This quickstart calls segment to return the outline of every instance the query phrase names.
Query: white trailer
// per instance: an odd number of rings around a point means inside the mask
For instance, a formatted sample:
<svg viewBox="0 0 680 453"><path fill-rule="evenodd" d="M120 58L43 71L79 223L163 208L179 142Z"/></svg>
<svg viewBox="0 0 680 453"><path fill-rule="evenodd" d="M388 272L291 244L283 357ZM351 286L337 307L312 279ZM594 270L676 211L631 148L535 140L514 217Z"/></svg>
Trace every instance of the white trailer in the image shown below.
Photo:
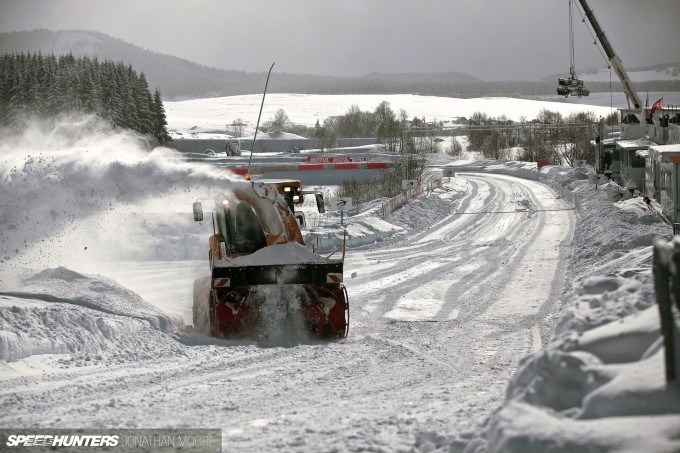
<svg viewBox="0 0 680 453"><path fill-rule="evenodd" d="M621 160L621 164L620 181L616 181L628 189L636 189L643 193L644 190L646 157L649 146L656 144L646 139L638 139L636 140L620 140L616 142L616 148Z"/></svg>
<svg viewBox="0 0 680 453"><path fill-rule="evenodd" d="M646 179L647 197L651 187L653 194L659 194L655 198L661 205L663 213L672 223L680 223L680 144L673 144L671 145L656 145L650 146L647 158Z"/></svg>

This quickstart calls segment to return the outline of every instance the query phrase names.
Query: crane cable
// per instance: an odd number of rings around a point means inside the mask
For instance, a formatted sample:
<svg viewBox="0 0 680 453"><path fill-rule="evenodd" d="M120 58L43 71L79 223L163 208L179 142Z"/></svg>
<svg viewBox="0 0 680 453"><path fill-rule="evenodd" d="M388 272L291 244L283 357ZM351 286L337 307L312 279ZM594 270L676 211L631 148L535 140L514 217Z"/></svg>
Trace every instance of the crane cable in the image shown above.
<svg viewBox="0 0 680 453"><path fill-rule="evenodd" d="M609 70L609 77L610 99L610 115L613 114L613 95L612 72L612 68L610 63L603 51L601 47L597 45L598 43L597 37L596 37L586 21L585 15L584 15L577 3L576 7L581 17L581 21L584 23L587 30L591 36L593 43L596 47L607 65L607 67ZM570 16L571 14L571 4L572 0L569 0L570 6ZM573 35L572 37L572 53L573 51Z"/></svg>
<svg viewBox="0 0 680 453"><path fill-rule="evenodd" d="M593 43L597 48L604 60L608 67L609 68L611 68L611 66L608 59L604 53L603 52L600 46L597 45L597 38L593 33L593 32L588 25L584 14L581 10L578 5L576 5L577 9L578 10L581 17L581 21L584 23L586 28L591 36L592 40L593 38ZM570 6L571 4L571 0L570 1Z"/></svg>
<svg viewBox="0 0 680 453"><path fill-rule="evenodd" d="M610 65L609 68L609 78L610 98L610 118L613 114L613 94L612 75L612 70Z"/></svg>
<svg viewBox="0 0 680 453"><path fill-rule="evenodd" d="M574 39L573 19L572 8L572 0L569 0L569 27L570 49L570 75L575 78L575 62Z"/></svg>

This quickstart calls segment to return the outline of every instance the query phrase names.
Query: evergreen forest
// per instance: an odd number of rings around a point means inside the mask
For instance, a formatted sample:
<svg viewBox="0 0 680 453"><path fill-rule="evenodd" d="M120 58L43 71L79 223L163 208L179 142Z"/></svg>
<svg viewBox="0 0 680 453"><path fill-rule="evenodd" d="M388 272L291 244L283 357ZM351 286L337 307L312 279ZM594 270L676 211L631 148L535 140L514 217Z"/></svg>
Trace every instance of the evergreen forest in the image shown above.
<svg viewBox="0 0 680 453"><path fill-rule="evenodd" d="M59 56L36 53L23 53L0 55L0 126L12 129L20 129L32 119L52 119L64 114L94 114L108 121L115 127L129 129L154 138L157 143L164 144L170 140L167 130L167 122L160 91L150 92L144 72L138 73L131 66L109 60L100 61L96 58L82 57L77 58L70 54Z"/></svg>

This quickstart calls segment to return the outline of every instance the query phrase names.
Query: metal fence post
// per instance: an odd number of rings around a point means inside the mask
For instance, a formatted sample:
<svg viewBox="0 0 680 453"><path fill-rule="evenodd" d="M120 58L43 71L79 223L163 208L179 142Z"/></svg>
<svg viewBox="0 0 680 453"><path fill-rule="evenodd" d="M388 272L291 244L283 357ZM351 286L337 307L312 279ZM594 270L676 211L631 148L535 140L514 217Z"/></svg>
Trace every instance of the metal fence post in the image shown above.
<svg viewBox="0 0 680 453"><path fill-rule="evenodd" d="M676 382L680 382L680 241L675 240L671 242L672 246L670 260L670 287L671 295L670 300L671 304L670 311L670 323L672 327L672 338L674 358L673 356L674 374Z"/></svg>
<svg viewBox="0 0 680 453"><path fill-rule="evenodd" d="M657 306L659 310L665 353L666 382L677 380L676 345L676 329L673 313L673 308L672 298L677 302L680 291L680 284L676 281L678 277L671 270L671 261L680 261L680 250L675 250L676 257L672 257L673 251L666 241L657 239L654 244L653 264L654 282Z"/></svg>

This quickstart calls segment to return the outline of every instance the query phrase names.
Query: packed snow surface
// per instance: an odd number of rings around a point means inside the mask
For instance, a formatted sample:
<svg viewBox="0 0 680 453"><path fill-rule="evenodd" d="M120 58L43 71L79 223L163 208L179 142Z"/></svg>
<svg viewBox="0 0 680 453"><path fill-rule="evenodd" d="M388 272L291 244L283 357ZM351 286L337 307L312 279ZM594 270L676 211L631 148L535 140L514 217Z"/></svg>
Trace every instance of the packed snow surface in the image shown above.
<svg viewBox="0 0 680 453"><path fill-rule="evenodd" d="M651 270L651 244L655 237L670 239L672 230L638 198L614 205L587 181L587 169L552 167L537 172L531 164L512 162L461 162L444 155L432 155L432 166L456 171L438 188L382 220L379 202L370 203L341 219L333 212L304 233L333 241L347 230L349 247L344 265L351 310L349 338L328 344L312 341L264 347L251 340L214 340L191 330L191 287L194 279L208 275L207 238L212 232L210 222L196 223L191 220L191 202L209 195L209 187L237 184L225 172L208 165L178 161L168 149L146 153L136 137L120 133L89 119L62 123L58 128L35 127L21 137L4 137L0 144L1 271L0 280L0 426L17 428L138 428L171 427L222 428L224 451L459 451L474 452L615 451L680 452L680 390L665 381Z"/></svg>

